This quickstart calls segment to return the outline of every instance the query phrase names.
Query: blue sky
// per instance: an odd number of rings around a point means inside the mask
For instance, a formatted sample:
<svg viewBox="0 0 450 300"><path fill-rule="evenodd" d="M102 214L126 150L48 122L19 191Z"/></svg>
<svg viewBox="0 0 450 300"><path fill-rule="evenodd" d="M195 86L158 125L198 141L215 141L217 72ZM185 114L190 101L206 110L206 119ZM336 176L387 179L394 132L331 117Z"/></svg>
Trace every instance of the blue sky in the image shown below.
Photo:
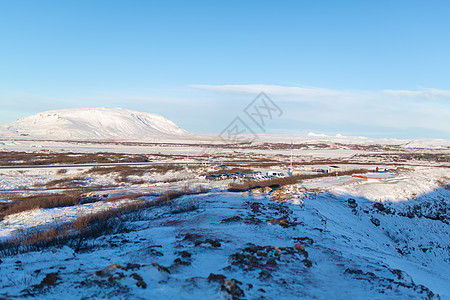
<svg viewBox="0 0 450 300"><path fill-rule="evenodd" d="M377 137L416 138L450 138L450 17L450 1L145 1L45 1L1 0L0 9L0 124L46 110L77 107L120 107L161 114L188 130L203 133L219 133L234 117L243 115L242 111L261 90L283 109L283 115L269 124L266 133L293 133L304 134L309 132Z"/></svg>

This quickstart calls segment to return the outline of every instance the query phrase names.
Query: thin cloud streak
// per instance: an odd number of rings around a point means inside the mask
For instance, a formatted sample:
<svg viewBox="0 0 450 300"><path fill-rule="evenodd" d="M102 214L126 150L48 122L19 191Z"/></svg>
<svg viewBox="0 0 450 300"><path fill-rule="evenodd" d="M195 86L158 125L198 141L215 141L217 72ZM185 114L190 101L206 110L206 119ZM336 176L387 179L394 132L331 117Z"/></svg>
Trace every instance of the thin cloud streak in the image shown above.
<svg viewBox="0 0 450 300"><path fill-rule="evenodd" d="M191 85L191 87L199 89L221 92L243 93L248 94L257 94L262 91L268 94L274 95L287 96L295 96L316 97L320 97L341 96L345 95L345 92L336 90L320 88L302 87L293 87L274 85L253 84L251 85Z"/></svg>
<svg viewBox="0 0 450 300"><path fill-rule="evenodd" d="M431 100L440 99L450 99L450 90L444 90L432 88L424 88L417 90L395 90L389 89L378 91L348 91L314 87L307 87L285 86L276 85L254 84L250 84L248 85L190 85L191 87L210 91L236 93L247 94L256 94L262 91L273 96L294 96L317 97L351 97L360 96L365 97L370 94L381 96L386 95L400 97L409 97L420 98L424 100L431 99Z"/></svg>
<svg viewBox="0 0 450 300"><path fill-rule="evenodd" d="M286 113L285 117L291 121L293 126L297 123L310 124L312 128L317 127L329 128L330 130L339 132L343 128L353 128L356 134L365 135L357 128L369 128L386 132L386 136L390 136L390 130L401 130L405 132L414 132L418 129L433 131L439 136L450 136L450 107L447 99L450 99L450 91L434 89L424 89L416 91L400 90L366 91L348 91L319 88L309 88L268 85L195 85L191 87L223 93L257 94L262 91L266 92L274 101L278 101L281 107Z"/></svg>
<svg viewBox="0 0 450 300"><path fill-rule="evenodd" d="M445 99L450 100L450 90L444 90L429 88L423 88L425 89L417 90L386 90L380 91L383 93L389 95L400 97L406 96L407 97L421 98L422 99L427 100Z"/></svg>

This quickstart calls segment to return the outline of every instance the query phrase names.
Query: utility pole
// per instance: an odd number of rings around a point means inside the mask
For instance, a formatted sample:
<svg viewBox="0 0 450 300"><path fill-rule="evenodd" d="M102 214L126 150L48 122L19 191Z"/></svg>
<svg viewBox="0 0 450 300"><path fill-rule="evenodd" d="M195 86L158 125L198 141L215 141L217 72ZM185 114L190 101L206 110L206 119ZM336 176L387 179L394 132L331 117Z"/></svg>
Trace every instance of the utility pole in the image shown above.
<svg viewBox="0 0 450 300"><path fill-rule="evenodd" d="M290 171L292 174L293 170L293 141L291 141L291 145L290 149L291 151L290 166Z"/></svg>

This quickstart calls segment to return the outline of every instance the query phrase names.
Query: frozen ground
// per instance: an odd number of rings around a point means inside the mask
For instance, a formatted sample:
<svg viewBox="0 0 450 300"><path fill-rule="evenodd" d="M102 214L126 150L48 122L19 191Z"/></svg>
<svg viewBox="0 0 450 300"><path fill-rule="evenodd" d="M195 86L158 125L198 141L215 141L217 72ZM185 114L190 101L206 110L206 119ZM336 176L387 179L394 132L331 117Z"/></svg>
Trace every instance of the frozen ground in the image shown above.
<svg viewBox="0 0 450 300"><path fill-rule="evenodd" d="M4 276L0 277L3 297L28 296L75 299L107 298L207 299L228 297L253 299L334 298L342 299L355 298L430 298L439 294L442 299L449 298L449 224L424 218L414 218L386 213L374 208L372 200L357 198L355 208L350 207L347 197L328 194L308 194L303 197L303 205L271 201L266 195L257 197L226 193L212 193L200 196L186 196L170 207L150 210L138 220L125 224L127 229L92 241L78 253L66 246L4 258L0 267ZM190 211L175 213L174 208L193 202L198 207ZM394 203L388 207L399 212L403 209ZM448 197L448 190L442 193ZM379 219L379 224L372 222Z"/></svg>
<svg viewBox="0 0 450 300"><path fill-rule="evenodd" d="M385 173L372 173L316 178L285 186L231 193L226 190L233 180L209 181L203 176L209 172L221 172L219 168L202 165L194 166L197 162L235 163L235 167L262 170L269 168L287 169L289 162L289 150L273 149L261 143L253 148L210 150L215 155L204 157L205 149L196 145L189 146L107 145L112 151L151 154L162 152L154 161L193 163L180 169L131 173L95 173L88 167L59 167L44 169L0 169L0 202L11 202L19 196L41 195L72 192L78 189L86 189L89 194L107 195L103 200L71 206L30 210L6 216L0 223L0 238L5 239L33 227L74 220L77 216L105 210L134 200L133 195L142 194L155 196L170 191L202 188L209 191L204 194L183 196L166 205L148 208L127 219L112 232L95 239L87 239L76 249L63 245L26 253L0 257L0 298L18 298L31 297L57 299L103 298L126 299L289 299L308 298L365 299L432 298L450 299L450 216L449 163L440 159L448 155L448 149L399 150L385 147L363 148L347 145L324 146L315 142L294 151L294 168L307 175L317 169L326 169L330 164L337 165L344 171L360 169L390 169ZM33 150L28 146L32 143L57 151L60 144L31 141L10 141L12 150ZM82 143L73 147L84 147L87 152L104 151L103 145ZM259 167L263 161L274 166ZM133 166L134 171L149 166ZM70 185L70 178L79 185Z"/></svg>

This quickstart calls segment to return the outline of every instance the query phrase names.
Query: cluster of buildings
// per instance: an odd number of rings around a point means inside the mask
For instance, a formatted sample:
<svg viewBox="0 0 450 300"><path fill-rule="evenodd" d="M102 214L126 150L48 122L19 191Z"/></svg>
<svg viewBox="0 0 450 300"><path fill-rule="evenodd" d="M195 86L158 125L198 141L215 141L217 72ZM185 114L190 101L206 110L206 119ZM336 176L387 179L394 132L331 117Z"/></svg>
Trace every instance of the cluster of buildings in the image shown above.
<svg viewBox="0 0 450 300"><path fill-rule="evenodd" d="M223 173L211 175L207 175L204 179L211 180L215 180L238 179L261 180L267 179L287 177L292 176L292 173L287 171L278 171L270 170L268 171L256 171L244 173L245 172L235 172L229 173L225 172Z"/></svg>

